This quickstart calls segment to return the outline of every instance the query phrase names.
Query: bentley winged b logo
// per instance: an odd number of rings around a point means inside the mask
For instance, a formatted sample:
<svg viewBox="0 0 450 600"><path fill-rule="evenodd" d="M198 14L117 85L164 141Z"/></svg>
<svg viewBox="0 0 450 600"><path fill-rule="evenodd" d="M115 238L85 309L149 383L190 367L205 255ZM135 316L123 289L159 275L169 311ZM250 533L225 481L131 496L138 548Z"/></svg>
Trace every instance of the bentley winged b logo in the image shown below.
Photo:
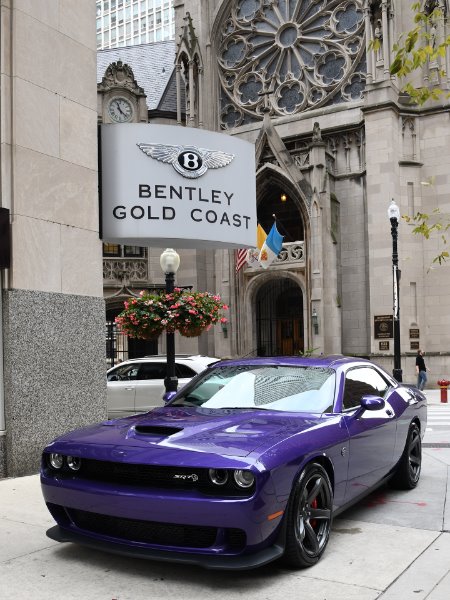
<svg viewBox="0 0 450 600"><path fill-rule="evenodd" d="M184 177L193 179L200 177L206 173L208 169L215 169L227 166L234 159L235 155L223 151L213 150L191 146L172 145L166 144L138 143L137 146L147 155L161 162L167 163L171 164L176 171Z"/></svg>

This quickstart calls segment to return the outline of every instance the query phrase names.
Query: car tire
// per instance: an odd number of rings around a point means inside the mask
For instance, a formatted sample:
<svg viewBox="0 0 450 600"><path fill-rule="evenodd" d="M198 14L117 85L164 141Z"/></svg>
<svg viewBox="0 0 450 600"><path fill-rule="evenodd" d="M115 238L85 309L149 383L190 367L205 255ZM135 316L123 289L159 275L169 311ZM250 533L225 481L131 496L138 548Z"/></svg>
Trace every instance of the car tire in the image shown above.
<svg viewBox="0 0 450 600"><path fill-rule="evenodd" d="M419 427L415 422L410 425L404 450L390 481L391 486L397 489L412 489L416 487L420 477L422 458L422 445Z"/></svg>
<svg viewBox="0 0 450 600"><path fill-rule="evenodd" d="M327 545L330 533L332 520L333 493L331 484L327 473L321 465L316 463L311 463L304 468L294 485L288 505L286 527L284 563L291 567L302 568L311 566L318 562Z"/></svg>

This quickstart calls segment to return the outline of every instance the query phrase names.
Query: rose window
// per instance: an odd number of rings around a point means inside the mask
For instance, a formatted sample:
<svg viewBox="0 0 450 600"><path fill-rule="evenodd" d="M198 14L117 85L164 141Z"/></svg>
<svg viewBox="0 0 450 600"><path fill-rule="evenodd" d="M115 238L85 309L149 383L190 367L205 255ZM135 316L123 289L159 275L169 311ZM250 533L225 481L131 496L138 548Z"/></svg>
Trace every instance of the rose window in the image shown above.
<svg viewBox="0 0 450 600"><path fill-rule="evenodd" d="M218 54L219 72L221 87L221 124L227 129L260 119L266 111L275 116L289 115L335 103L352 101L362 98L365 82L365 51L362 0L232 0L231 11L224 25Z"/></svg>

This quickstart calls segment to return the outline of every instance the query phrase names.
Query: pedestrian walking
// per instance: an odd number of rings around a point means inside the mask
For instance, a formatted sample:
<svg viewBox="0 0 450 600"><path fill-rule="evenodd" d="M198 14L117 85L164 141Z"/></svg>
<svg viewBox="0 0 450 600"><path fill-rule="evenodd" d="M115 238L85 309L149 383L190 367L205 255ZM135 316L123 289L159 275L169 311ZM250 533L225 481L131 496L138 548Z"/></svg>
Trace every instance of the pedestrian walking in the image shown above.
<svg viewBox="0 0 450 600"><path fill-rule="evenodd" d="M419 349L417 353L416 361L415 366L416 364L417 382L417 386L419 390L423 390L427 381L427 371L429 371L426 366L424 358L423 359L424 351Z"/></svg>

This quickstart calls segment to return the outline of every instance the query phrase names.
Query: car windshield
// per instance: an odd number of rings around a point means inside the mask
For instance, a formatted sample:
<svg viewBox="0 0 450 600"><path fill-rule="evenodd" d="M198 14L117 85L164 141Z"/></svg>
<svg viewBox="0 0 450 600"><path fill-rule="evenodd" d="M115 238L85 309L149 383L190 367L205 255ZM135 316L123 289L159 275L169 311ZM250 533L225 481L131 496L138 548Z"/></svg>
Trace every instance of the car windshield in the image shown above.
<svg viewBox="0 0 450 600"><path fill-rule="evenodd" d="M332 411L335 386L335 371L329 368L290 366L244 365L246 366L226 366L212 368L186 386L169 405L176 406L200 406L213 409L234 408L250 408L275 410L291 412L307 412L320 413Z"/></svg>

